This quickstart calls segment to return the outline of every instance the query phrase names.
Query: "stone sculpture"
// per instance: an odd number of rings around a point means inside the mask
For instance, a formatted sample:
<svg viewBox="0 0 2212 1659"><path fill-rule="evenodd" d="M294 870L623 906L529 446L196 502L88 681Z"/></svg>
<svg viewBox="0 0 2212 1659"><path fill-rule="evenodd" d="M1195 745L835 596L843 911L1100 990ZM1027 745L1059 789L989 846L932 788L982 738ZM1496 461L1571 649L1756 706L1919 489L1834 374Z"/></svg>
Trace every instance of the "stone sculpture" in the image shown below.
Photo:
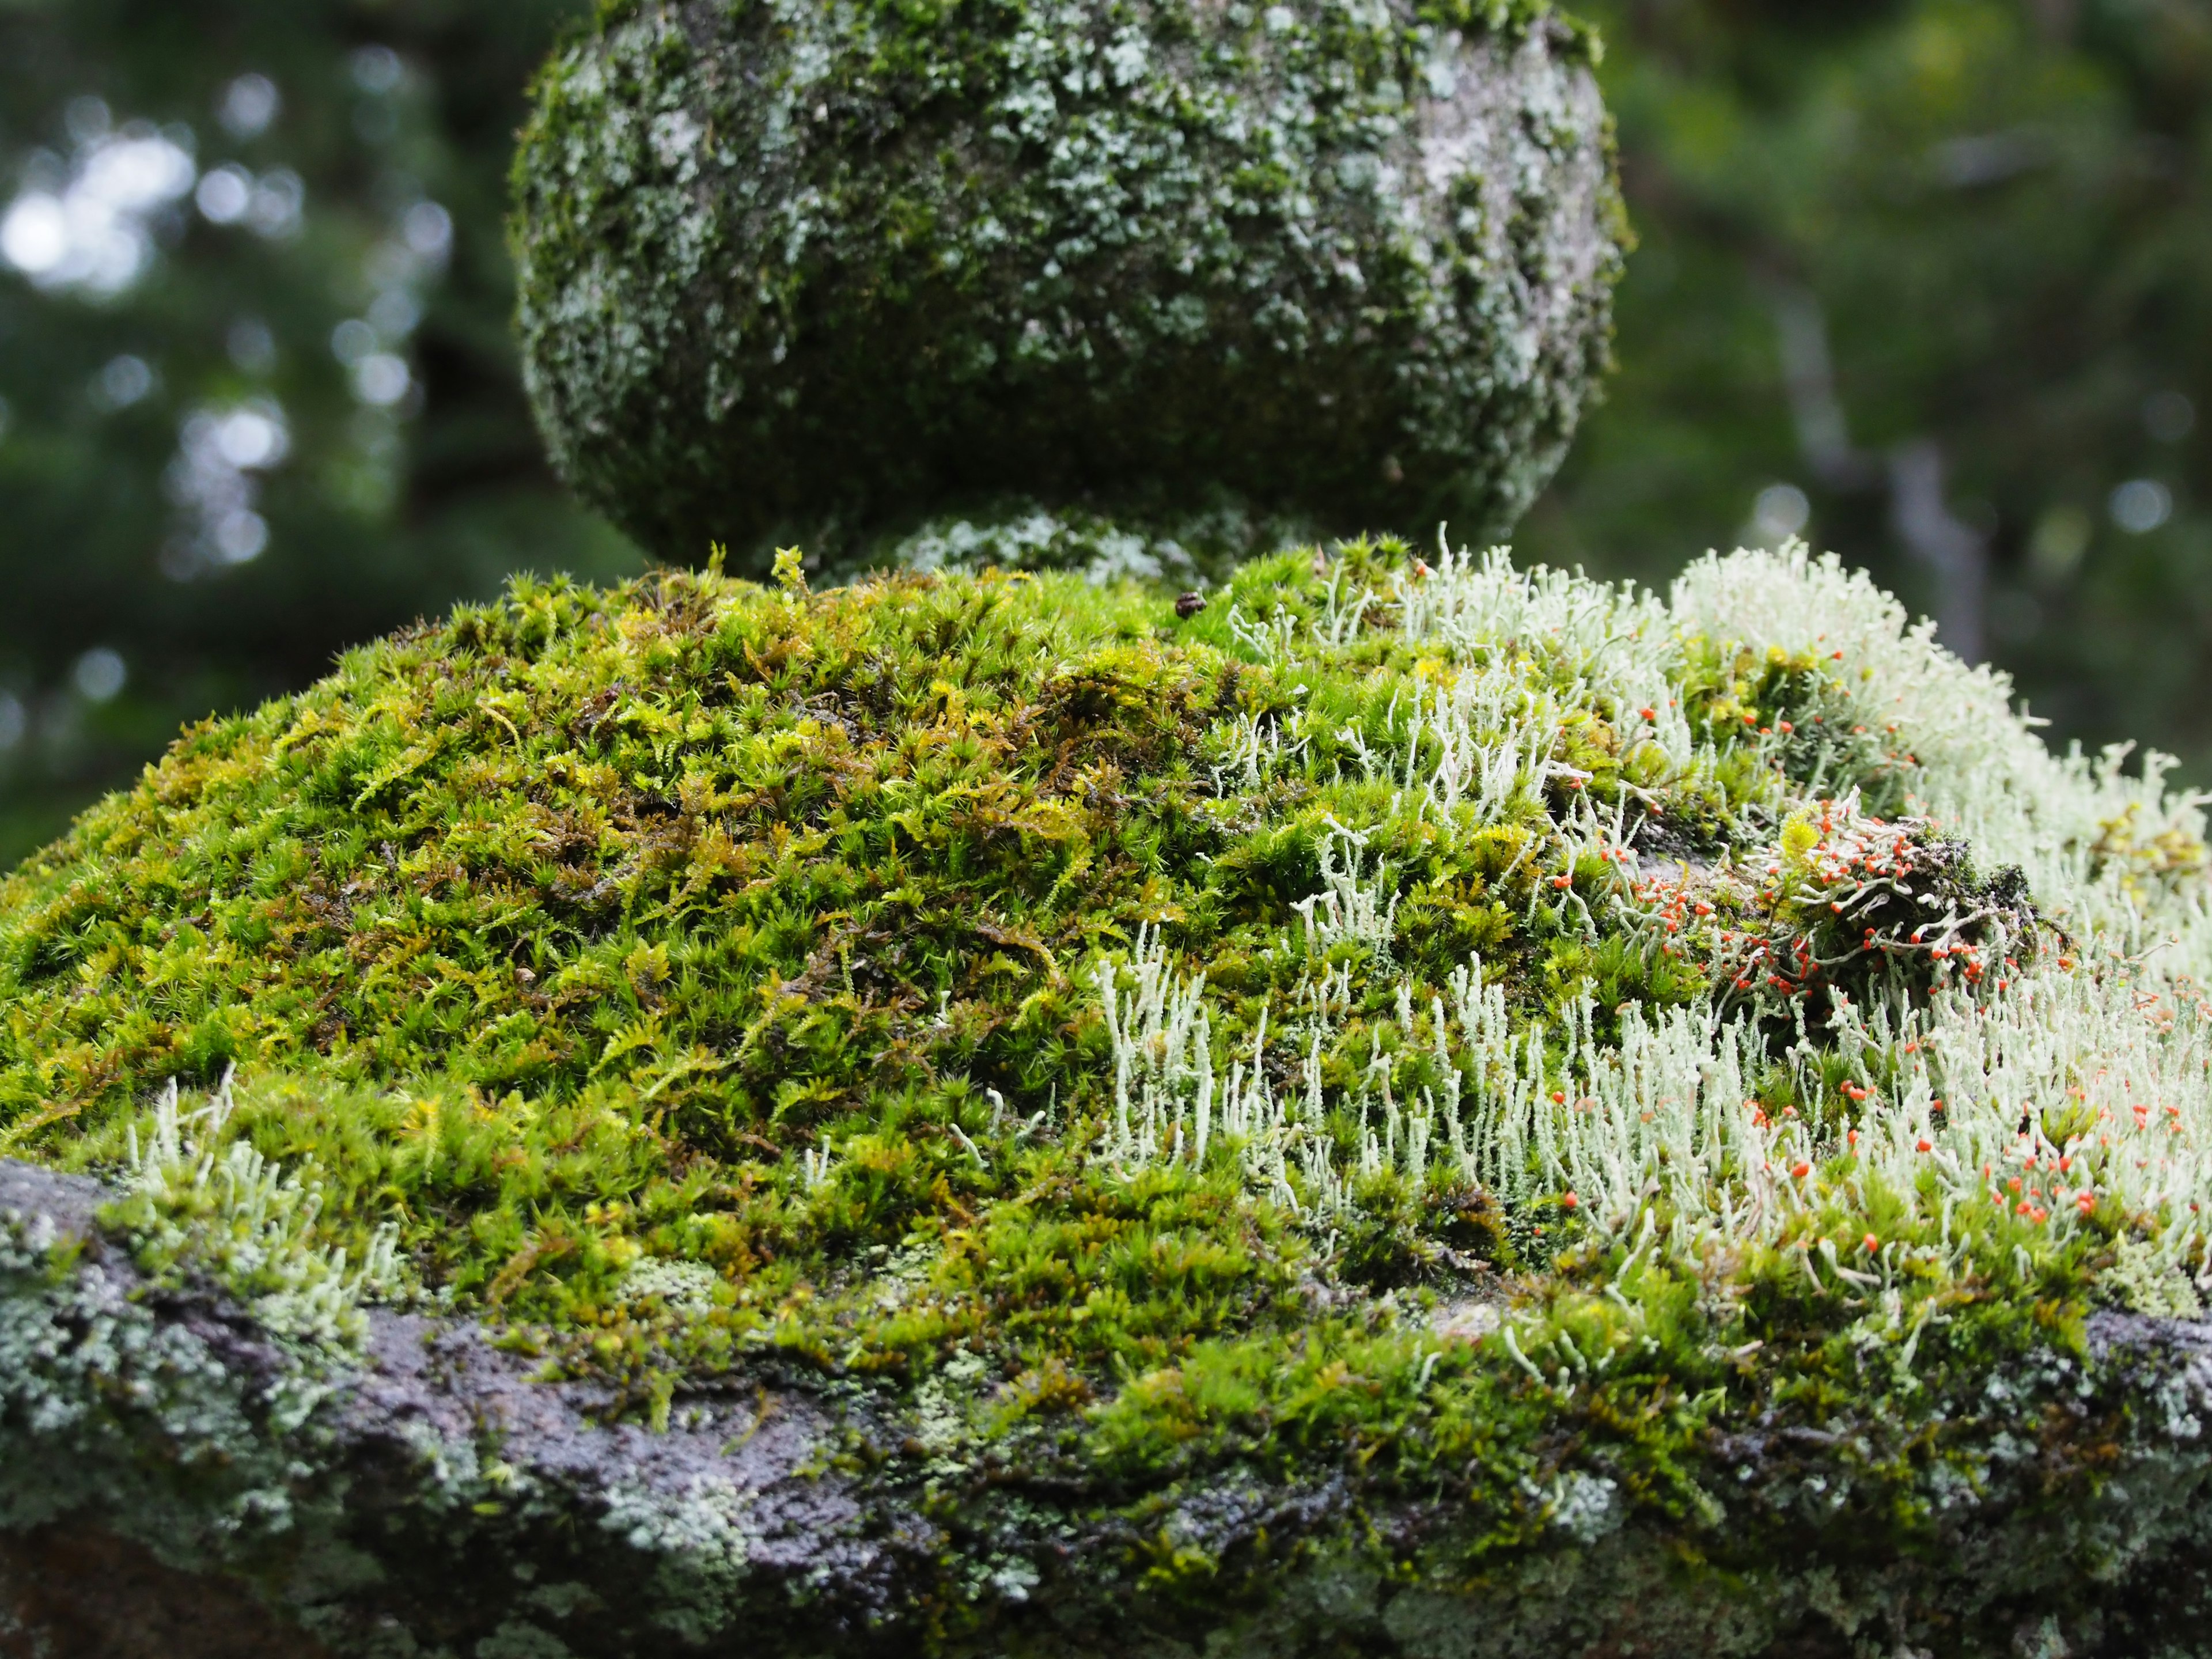
<svg viewBox="0 0 2212 1659"><path fill-rule="evenodd" d="M1409 0L616 2L549 67L517 173L525 349L554 456L583 495L678 562L611 592L539 580L358 652L303 694L201 726L0 888L0 1655L625 1659L641 1654L1158 1656L2186 1656L2207 1652L2212 1325L2205 1321L2212 939L2202 803L2144 769L2049 754L1992 673L1952 659L1885 594L1801 547L1701 561L1663 599L1441 544L1510 522L1552 466L1592 387L1621 235L1587 37L1539 4ZM1182 557L1192 587L1113 578Z"/></svg>
<svg viewBox="0 0 2212 1659"><path fill-rule="evenodd" d="M861 558L936 514L1079 509L1171 528L1240 504L1337 534L1448 519L1477 539L1507 529L1554 469L1603 366L1623 226L1588 35L1535 2L1481 5L1338 0L1272 6L1152 0L1144 4L618 5L546 68L518 163L515 231L526 374L556 465L581 494L660 556L696 566L722 544L752 573L784 542L833 563Z"/></svg>

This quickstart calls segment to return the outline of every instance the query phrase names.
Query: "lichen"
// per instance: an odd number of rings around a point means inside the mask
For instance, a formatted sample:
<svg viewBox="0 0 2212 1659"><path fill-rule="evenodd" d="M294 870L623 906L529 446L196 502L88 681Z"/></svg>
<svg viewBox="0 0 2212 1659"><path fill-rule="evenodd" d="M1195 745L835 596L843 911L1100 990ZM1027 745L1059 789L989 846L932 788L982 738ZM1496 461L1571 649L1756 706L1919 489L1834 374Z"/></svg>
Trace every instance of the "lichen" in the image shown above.
<svg viewBox="0 0 2212 1659"><path fill-rule="evenodd" d="M886 556L925 520L1011 520L1015 507L1117 517L1157 540L1186 540L1194 519L1287 515L1332 533L1449 519L1463 535L1502 532L1554 469L1606 360L1611 289L1626 234L1587 33L1535 0L1479 6L1350 0L1223 5L1203 0L707 4L613 5L545 67L515 169L514 228L526 377L556 465L580 492L661 556L698 564L718 543L757 573L781 540L834 566Z"/></svg>
<svg viewBox="0 0 2212 1659"><path fill-rule="evenodd" d="M313 690L202 728L0 888L0 1132L10 1153L139 1183L108 1224L155 1284L349 1287L328 1324L270 1336L301 1376L345 1372L380 1297L477 1324L607 1421L700 1437L757 1388L813 1399L850 1426L808 1457L925 1533L870 1614L942 1651L1000 1650L1044 1604L1078 1633L1128 1596L1149 1641L1274 1627L1291 1578L1343 1600L1328 1628L1406 1650L1525 1652L1536 1641L1597 1641L1620 1595L1668 1607L1678 1644L1753 1654L1812 1620L1924 1643L1927 1620L2083 1620L2186 1534L2203 1403L2100 1346L2100 1322L2194 1306L2212 1121L2198 808L2147 776L2045 753L1991 676L1948 660L1881 594L1800 550L1695 566L1668 599L1486 559L1359 541L1250 564L1194 607L1144 584L1058 574L911 574L816 592L790 558L773 586L672 572L606 593L545 582L356 653ZM806 1605L741 1486L712 1481L605 1503L686 1638ZM2045 1549L2098 1573L2063 1584L1944 1553L1966 1532L2046 1523ZM438 1443L442 1513L538 1514L471 1443ZM272 1228L195 1184L201 1167L290 1200ZM384 1235L393 1254L373 1282L334 1269ZM2175 1483L2138 1516L2121 1486Z"/></svg>

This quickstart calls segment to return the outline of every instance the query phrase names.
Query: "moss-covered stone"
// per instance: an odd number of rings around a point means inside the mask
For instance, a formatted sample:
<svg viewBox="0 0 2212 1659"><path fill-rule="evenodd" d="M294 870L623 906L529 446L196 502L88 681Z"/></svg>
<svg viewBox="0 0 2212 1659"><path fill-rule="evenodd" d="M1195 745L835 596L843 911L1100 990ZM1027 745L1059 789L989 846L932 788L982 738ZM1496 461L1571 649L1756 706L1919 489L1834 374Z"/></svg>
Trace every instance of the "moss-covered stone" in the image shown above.
<svg viewBox="0 0 2212 1659"><path fill-rule="evenodd" d="M0 889L0 1589L28 1562L137 1559L245 1587L333 1653L608 1655L756 1644L781 1653L1414 1655L2193 1654L2206 1607L2205 1234L2212 939L2198 807L2148 779L2045 755L1991 678L1948 661L1864 583L1797 554L1705 562L1671 599L1362 542L1261 561L1198 608L1080 576L915 575L812 593L791 558L771 586L672 573L607 594L544 583L356 653L311 692L201 729ZM50 1565L21 1616L76 1595Z"/></svg>
<svg viewBox="0 0 2212 1659"><path fill-rule="evenodd" d="M1602 366L1624 228L1587 36L1540 0L1291 0L1270 6L1210 0L947 0L941 3L633 0L611 5L544 70L515 173L526 373L557 465L584 496L663 556L697 564L717 542L756 571L781 539L836 564L877 554L927 519L1030 504L1116 516L1187 543L1248 505L1333 532L1449 520L1465 537L1502 532L1556 466Z"/></svg>
<svg viewBox="0 0 2212 1659"><path fill-rule="evenodd" d="M1771 1659L1853 1654L2196 1656L2206 1653L2210 1326L2101 1311L2070 1333L1950 1305L1978 1334L1930 1354L1915 1390L1844 1394L1799 1349L1753 1367L1735 1339L1776 1325L1777 1306L1708 1330L1709 1370L1549 1389L1370 1345L1298 1363L1304 1395L1377 1390L1409 1357L1443 1398L1414 1420L1455 1457L1450 1475L1409 1482L1391 1473L1392 1448L1306 1409L1285 1419L1285 1452L1194 1461L1174 1479L1133 1484L1111 1470L1001 1458L975 1472L859 1390L824 1390L757 1356L696 1393L665 1430L608 1425L602 1386L546 1379L475 1322L373 1311L362 1347L343 1364L273 1341L217 1289L157 1290L95 1233L93 1183L0 1163L0 1653L21 1659L222 1659L398 1654L628 1657L638 1653L915 1654L1170 1658L1208 1650L1281 1659L1352 1653L1425 1659L1619 1654ZM2028 1287L1990 1284L1982 1296L2017 1302Z"/></svg>

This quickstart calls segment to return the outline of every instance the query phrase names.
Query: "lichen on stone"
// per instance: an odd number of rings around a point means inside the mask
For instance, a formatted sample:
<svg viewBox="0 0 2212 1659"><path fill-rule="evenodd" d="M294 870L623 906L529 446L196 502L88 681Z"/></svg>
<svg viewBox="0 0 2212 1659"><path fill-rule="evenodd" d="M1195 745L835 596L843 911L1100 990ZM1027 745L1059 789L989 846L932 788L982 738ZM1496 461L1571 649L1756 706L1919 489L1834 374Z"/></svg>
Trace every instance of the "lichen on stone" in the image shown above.
<svg viewBox="0 0 2212 1659"><path fill-rule="evenodd" d="M538 580L351 653L318 686L186 732L164 758L0 884L0 1624L80 1584L56 1553L222 1581L331 1654L544 1656L695 1650L970 1655L2197 1654L2210 1617L2212 1000L2203 799L2166 788L2165 759L2051 755L1995 673L1954 661L1886 594L1800 546L1696 562L1664 597L1469 550L1527 505L1592 392L1624 232L1588 36L1540 0L608 0L546 67L516 173L525 361L556 464L586 497L678 563L610 592ZM1451 520L1432 554L1358 531Z"/></svg>
<svg viewBox="0 0 2212 1659"><path fill-rule="evenodd" d="M1666 599L1475 556L1358 542L1261 560L1187 613L1151 584L1064 574L914 574L815 592L789 559L776 586L665 573L607 593L544 582L359 652L314 690L203 728L0 888L0 1115L9 1155L103 1174L123 1190L106 1224L154 1297L343 1285L329 1321L257 1338L321 1402L337 1377L390 1363L393 1319L477 1336L617 1435L738 1448L806 1401L788 1464L836 1474L837 1503L912 1540L809 1590L752 1486L709 1468L579 1496L563 1462L434 1434L412 1452L437 1512L528 1555L531 1519L575 1504L666 1580L652 1601L687 1633L872 1611L890 1642L995 1651L1049 1607L1073 1650L1122 1615L1150 1642L1272 1629L1294 1604L1346 1640L1455 1652L1494 1623L1501 1654L1608 1627L1596 1595L1668 1609L1674 1650L1758 1654L1809 1621L1896 1632L2105 1619L2191 1534L2201 1402L2125 1322L2189 1314L2205 1263L2208 1012L2199 805L2147 771L2047 754L1992 675L1951 661L1882 594L1801 550L1703 562ZM9 1258L6 1306L31 1318L3 1424L56 1470L93 1443L106 1492L136 1490L173 1431L106 1398L68 1267ZM2025 1579L1974 1553L2040 1520L2080 1578ZM530 1609L487 1591L483 1618L576 1632L599 1616ZM275 1545L193 1543L243 1572ZM356 1586L329 1627L391 1604ZM319 1475L315 1527L352 1524Z"/></svg>
<svg viewBox="0 0 2212 1659"><path fill-rule="evenodd" d="M884 557L929 519L1012 520L1025 511L1102 514L1159 539L1185 539L1194 517L1292 516L1328 534L1449 520L1464 537L1503 532L1555 468L1606 359L1611 289L1626 235L1587 33L1537 0L1479 6L1409 0L1295 0L1267 6L1194 0L709 4L656 0L610 6L544 70L514 175L525 369L556 465L584 496L659 556L697 565L720 544L753 572L781 541L835 567Z"/></svg>

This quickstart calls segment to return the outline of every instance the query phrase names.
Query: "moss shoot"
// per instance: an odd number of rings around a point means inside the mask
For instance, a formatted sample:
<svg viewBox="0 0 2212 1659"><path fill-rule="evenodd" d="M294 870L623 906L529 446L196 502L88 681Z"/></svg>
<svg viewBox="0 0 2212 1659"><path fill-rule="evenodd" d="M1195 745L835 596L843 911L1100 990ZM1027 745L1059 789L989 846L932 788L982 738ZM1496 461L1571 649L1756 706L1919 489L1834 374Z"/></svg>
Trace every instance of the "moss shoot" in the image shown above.
<svg viewBox="0 0 2212 1659"><path fill-rule="evenodd" d="M1014 503L1141 525L1160 538L1246 555L1252 509L1339 533L1449 519L1463 535L1502 533L1555 468L1603 365L1625 227L1586 34L1540 0L1091 3L612 3L542 72L514 183L526 374L557 466L583 495L661 556L696 565L720 543L756 574L779 542L799 542L833 566L888 555L897 540L948 514L1007 518Z"/></svg>
<svg viewBox="0 0 2212 1659"><path fill-rule="evenodd" d="M1290 1560L1166 1522L1172 1495L1228 1474L1431 1505L1431 1522L1381 1549L1406 1583L1462 1595L1637 1521L1725 1580L1774 1556L1919 1550L2024 1419L2044 1413L2050 1494L2091 1493L2124 1424L2068 1412L2096 1308L2197 1309L2212 1019L2189 974L2206 948L2200 822L2149 778L2045 755L1990 676L1946 659L1881 595L1801 553L1707 562L1666 601L1550 573L1361 541L1259 562L1188 617L1151 589L1049 574L912 575L814 593L790 557L773 585L664 573L607 593L545 582L356 653L313 690L201 728L0 889L0 1152L119 1179L131 1194L112 1215L152 1273L219 1277L295 1340L344 1350L364 1300L475 1316L557 1376L599 1380L608 1414L665 1425L702 1392L764 1370L898 1425L854 1466L931 1506L964 1574L929 1617L951 1648L1054 1573L1057 1491L1136 1541L1090 1572L1193 1608ZM1746 1426L1839 1440L1835 1504L1735 1472ZM1997 1401L1987 1377L2033 1358L2034 1387Z"/></svg>

